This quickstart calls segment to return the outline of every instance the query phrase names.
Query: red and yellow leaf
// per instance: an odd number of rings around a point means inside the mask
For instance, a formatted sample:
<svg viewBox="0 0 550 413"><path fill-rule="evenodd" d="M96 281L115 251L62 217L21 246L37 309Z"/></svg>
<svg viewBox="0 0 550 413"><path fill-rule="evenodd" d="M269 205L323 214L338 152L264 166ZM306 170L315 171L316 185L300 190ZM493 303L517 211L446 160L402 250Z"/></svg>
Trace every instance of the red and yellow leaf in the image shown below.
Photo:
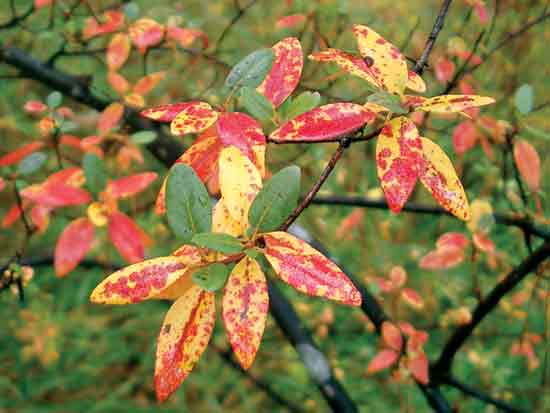
<svg viewBox="0 0 550 413"><path fill-rule="evenodd" d="M31 213L30 215L32 223L35 225L39 233L43 233L49 225L49 218L51 210L50 208L42 205L36 205L31 209Z"/></svg>
<svg viewBox="0 0 550 413"><path fill-rule="evenodd" d="M198 106L203 102L193 101L189 102L182 102L157 106L152 108L146 109L140 112L141 115L145 117L156 121L163 122L169 122L173 121L180 112L187 108L191 106Z"/></svg>
<svg viewBox="0 0 550 413"><path fill-rule="evenodd" d="M337 301L347 305L356 306L361 305L361 296L359 292L343 272L331 261L309 245L290 234L283 232L273 232L263 235L266 246L265 255L277 275L284 281L302 293L314 296L318 296Z"/></svg>
<svg viewBox="0 0 550 413"><path fill-rule="evenodd" d="M405 303L412 307L416 309L420 309L424 307L424 302L421 296L414 290L410 288L404 288L401 292L401 296Z"/></svg>
<svg viewBox="0 0 550 413"><path fill-rule="evenodd" d="M54 266L56 274L59 278L65 276L78 266L79 262L83 259L92 246L95 236L95 232L93 224L87 218L78 218L70 223L63 231L57 241L54 256Z"/></svg>
<svg viewBox="0 0 550 413"><path fill-rule="evenodd" d="M540 158L535 148L528 142L524 140L517 140L514 144L513 152L515 162L521 176L526 183L530 190L530 191L535 193L540 190L541 172L541 163Z"/></svg>
<svg viewBox="0 0 550 413"><path fill-rule="evenodd" d="M104 109L99 118L97 124L97 131L101 134L105 134L109 132L116 127L117 127L123 116L124 112L124 107L121 103L117 102L113 102Z"/></svg>
<svg viewBox="0 0 550 413"><path fill-rule="evenodd" d="M482 232L475 232L472 237L473 243L477 249L481 251L486 253L491 254L495 252L495 244L486 234Z"/></svg>
<svg viewBox="0 0 550 413"><path fill-rule="evenodd" d="M182 110L178 112L176 116L172 121L170 126L172 134L178 136L190 133L198 133L203 131L215 123L218 118L218 114L207 102L194 101L196 102L189 102ZM155 119L159 120L167 116L166 112L159 115L158 109L157 107L157 112L150 114L146 117L159 116Z"/></svg>
<svg viewBox="0 0 550 413"><path fill-rule="evenodd" d="M169 26L166 33L168 39L172 39L176 41L181 47L187 48L191 46L195 40L201 40L201 44L203 49L208 48L209 40L207 34L201 30L192 28L184 28L173 26Z"/></svg>
<svg viewBox="0 0 550 413"><path fill-rule="evenodd" d="M469 204L465 192L450 160L440 147L429 139L421 138L422 142L422 148L423 156L426 161L420 179L424 186L430 191L437 202L444 208L459 218L466 221L470 219L471 214Z"/></svg>
<svg viewBox="0 0 550 413"><path fill-rule="evenodd" d="M157 344L155 372L155 387L158 400L162 402L168 398L179 386L185 379L194 367L208 344L214 327L215 319L215 298L213 293L202 290L198 286L194 286L175 302L167 313L160 331Z"/></svg>
<svg viewBox="0 0 550 413"><path fill-rule="evenodd" d="M111 39L108 45L106 55L107 66L110 71L116 71L120 69L126 62L129 56L131 48L130 39L126 33L116 33Z"/></svg>
<svg viewBox="0 0 550 413"><path fill-rule="evenodd" d="M367 123L375 119L377 115L359 104L341 102L325 105L302 114L291 120L275 131L270 135L270 139L274 141L290 141L298 139L305 140L313 142L327 140L339 137L359 129Z"/></svg>
<svg viewBox="0 0 550 413"><path fill-rule="evenodd" d="M443 95L426 99L419 105L415 107L416 110L420 110L428 112L441 113L446 113L461 112L467 109L491 104L495 102L493 98L475 95Z"/></svg>
<svg viewBox="0 0 550 413"><path fill-rule="evenodd" d="M165 77L166 73L165 71L158 71L160 72L155 72L147 75L141 78L132 89L132 92L139 95L144 96L146 95Z"/></svg>
<svg viewBox="0 0 550 413"><path fill-rule="evenodd" d="M399 352L389 349L383 349L378 352L370 362L367 368L367 373L372 374L386 369L390 367L398 361L399 357Z"/></svg>
<svg viewBox="0 0 550 413"><path fill-rule="evenodd" d="M82 34L84 40L87 40L93 37L118 31L124 24L125 15L122 12L114 10L109 10L102 14L98 19L94 16L86 19Z"/></svg>
<svg viewBox="0 0 550 413"><path fill-rule="evenodd" d="M408 76L406 86L406 88L418 93L424 93L426 90L426 85L422 77L415 72L409 70L408 72Z"/></svg>
<svg viewBox="0 0 550 413"><path fill-rule="evenodd" d="M230 215L229 211L226 206L223 198L221 198L216 204L213 209L212 226L212 232L223 233L238 237L244 234L247 228L244 224L236 220Z"/></svg>
<svg viewBox="0 0 550 413"><path fill-rule="evenodd" d="M299 82L303 66L303 55L301 45L298 39L292 37L288 37L275 44L272 48L274 53L274 58L271 70L262 83L258 86L257 91L262 94L269 100L270 100L275 108L281 105L294 90Z"/></svg>
<svg viewBox="0 0 550 413"><path fill-rule="evenodd" d="M136 195L144 190L159 176L153 172L144 172L110 181L107 187L106 191L108 195L115 199L126 198Z"/></svg>
<svg viewBox="0 0 550 413"><path fill-rule="evenodd" d="M109 215L109 223L108 228L109 236L114 245L124 259L131 263L142 261L144 258L144 250L145 248L144 241L147 237L139 226L130 218L126 214L116 211Z"/></svg>
<svg viewBox="0 0 550 413"><path fill-rule="evenodd" d="M23 212L29 205L29 201L24 199L23 200L21 208L18 204L14 204L6 213L2 221L2 228L7 228L9 227L20 218Z"/></svg>
<svg viewBox="0 0 550 413"><path fill-rule="evenodd" d="M160 257L133 264L115 272L102 281L93 291L90 298L92 302L106 304L123 304L136 303L156 296L161 293L175 283L179 278L184 276L188 268L183 259L173 256L167 256L165 257Z"/></svg>
<svg viewBox="0 0 550 413"><path fill-rule="evenodd" d="M140 53L144 54L147 49L160 43L164 36L164 27L152 19L148 18L141 18L135 22L129 27L128 32L133 44L137 47Z"/></svg>
<svg viewBox="0 0 550 413"><path fill-rule="evenodd" d="M389 207L394 213L398 213L411 195L424 163L422 156L422 142L417 129L413 122L404 116L392 120L384 126L377 140L376 153L377 170L379 179Z"/></svg>
<svg viewBox="0 0 550 413"><path fill-rule="evenodd" d="M408 81L408 73L405 58L395 46L386 40L373 30L366 26L360 25L353 25L353 32L357 40L359 51L365 62L384 89L391 93L402 94Z"/></svg>
<svg viewBox="0 0 550 413"><path fill-rule="evenodd" d="M24 145L17 149L13 151L8 153L0 158L0 167L13 165L17 163L29 155L39 150L44 146L44 142L36 141L28 144Z"/></svg>
<svg viewBox="0 0 550 413"><path fill-rule="evenodd" d="M359 77L379 88L383 87L379 79L374 72L361 57L336 49L329 48L325 50L309 55L309 59L321 62L331 62L335 63L343 70L351 74Z"/></svg>
<svg viewBox="0 0 550 413"><path fill-rule="evenodd" d="M252 162L237 148L233 146L228 146L221 151L219 162L219 180L222 197L231 217L246 228L248 225L248 212L251 204L262 186L262 180L259 172Z"/></svg>
<svg viewBox="0 0 550 413"><path fill-rule="evenodd" d="M59 183L53 182L47 184L39 185L37 184L26 187L20 192L22 197L27 200L49 207L54 208L87 204L91 202L91 195L86 190L73 186L68 185L64 183Z"/></svg>
<svg viewBox="0 0 550 413"><path fill-rule="evenodd" d="M403 339L402 334L399 328L392 323L387 321L382 323L381 331L381 335L384 342L390 349L400 352L402 348L403 344Z"/></svg>
<svg viewBox="0 0 550 413"><path fill-rule="evenodd" d="M222 313L226 331L228 338L236 357L243 369L247 369L251 366L260 345L266 322L269 303L269 299L266 280L261 268L257 261L246 256L233 269L224 288Z"/></svg>

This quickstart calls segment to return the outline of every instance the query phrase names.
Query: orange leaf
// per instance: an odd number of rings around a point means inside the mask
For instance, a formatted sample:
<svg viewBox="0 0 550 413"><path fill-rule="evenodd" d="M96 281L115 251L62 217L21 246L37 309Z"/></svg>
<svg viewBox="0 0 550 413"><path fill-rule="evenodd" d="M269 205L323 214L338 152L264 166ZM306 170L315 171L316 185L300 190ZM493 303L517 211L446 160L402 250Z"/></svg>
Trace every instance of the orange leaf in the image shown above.
<svg viewBox="0 0 550 413"><path fill-rule="evenodd" d="M266 246L265 255L277 275L284 281L299 291L312 296L318 296L337 301L347 305L356 306L361 305L361 296L359 292L347 277L335 264L309 245L290 234L283 232L273 232L263 235Z"/></svg>
<svg viewBox="0 0 550 413"><path fill-rule="evenodd" d="M513 149L515 162L521 176L528 186L531 192L537 193L540 189L541 172L540 169L540 158L535 148L528 142L524 140L518 140L514 143L514 147Z"/></svg>
<svg viewBox="0 0 550 413"><path fill-rule="evenodd" d="M97 129L100 134L105 134L109 132L116 127L122 118L124 111L124 107L121 103L117 102L113 102L104 109L101 114L98 120L97 125Z"/></svg>
<svg viewBox="0 0 550 413"><path fill-rule="evenodd" d="M430 191L437 202L444 208L459 218L466 221L470 219L471 215L468 201L461 183L450 160L439 146L430 140L425 138L420 138L422 142L422 150L425 161L424 169L420 177L421 182Z"/></svg>
<svg viewBox="0 0 550 413"><path fill-rule="evenodd" d="M24 145L17 149L13 151L8 153L0 158L0 166L9 166L17 163L29 155L35 152L44 146L43 142L36 141L28 144Z"/></svg>
<svg viewBox="0 0 550 413"><path fill-rule="evenodd" d="M413 122L405 117L398 117L385 124L377 140L376 153L377 170L379 179L389 207L394 213L398 213L411 195L424 162L422 158L422 141Z"/></svg>
<svg viewBox="0 0 550 413"><path fill-rule="evenodd" d="M37 227L39 233L43 233L47 229L49 222L50 208L40 205L35 205L31 210L31 220L33 224Z"/></svg>
<svg viewBox="0 0 550 413"><path fill-rule="evenodd" d="M403 344L403 339L402 334L398 327L387 321L382 322L381 332L382 338L384 342L389 348L398 352L402 352L401 351Z"/></svg>
<svg viewBox="0 0 550 413"><path fill-rule="evenodd" d="M494 253L495 249L495 245L491 239L485 234L482 232L477 232L473 234L473 243L477 249L478 249L483 252L490 254Z"/></svg>
<svg viewBox="0 0 550 413"><path fill-rule="evenodd" d="M128 81L121 75L119 73L110 71L107 75L107 79L112 88L120 95L124 95L129 91L130 85Z"/></svg>
<svg viewBox="0 0 550 413"><path fill-rule="evenodd" d="M123 198L127 198L136 195L144 190L159 176L153 172L145 172L143 173L137 174L117 179L109 182L106 191L110 196L116 199Z"/></svg>
<svg viewBox="0 0 550 413"><path fill-rule="evenodd" d="M21 217L22 213L29 205L29 200L22 199L22 209L18 204L14 204L6 213L2 221L2 228L8 228Z"/></svg>
<svg viewBox="0 0 550 413"><path fill-rule="evenodd" d="M392 285L394 289L400 288L404 286L407 280L407 273L405 269L401 266L393 266L390 271L389 276Z"/></svg>
<svg viewBox="0 0 550 413"><path fill-rule="evenodd" d="M122 28L125 16L123 12L112 10L108 10L97 19L94 17L90 17L85 21L82 35L84 40L87 40L93 37L114 32Z"/></svg>
<svg viewBox="0 0 550 413"><path fill-rule="evenodd" d="M428 360L426 356L423 352L420 352L411 358L409 357L407 361L407 368L415 379L419 382L425 385L429 383L429 364Z"/></svg>
<svg viewBox="0 0 550 413"><path fill-rule="evenodd" d="M177 114L170 124L172 134L178 136L190 133L199 133L211 126L218 118L218 114L208 103L196 101L194 102L187 102L188 104L180 111ZM166 112L159 114L158 112L159 108L157 108L157 112L150 113L148 117L155 116L157 120L167 116ZM165 107L160 107L163 112Z"/></svg>
<svg viewBox="0 0 550 413"><path fill-rule="evenodd" d="M374 120L376 115L362 106L357 104L343 102L325 105L302 114L288 122L278 129L271 133L270 139L274 141L290 141L298 139L305 140L313 142L327 140L339 137L357 130L367 123Z"/></svg>
<svg viewBox="0 0 550 413"><path fill-rule="evenodd" d="M141 18L135 22L129 27L128 32L133 44L137 47L140 53L144 54L147 49L160 43L164 36L164 27L155 21L149 18Z"/></svg>
<svg viewBox="0 0 550 413"><path fill-rule="evenodd" d="M194 367L208 344L214 327L215 317L215 307L214 294L203 290L198 287L194 286L175 302L167 313L160 331L157 344L155 371L155 387L158 400L162 402L168 398L179 386L185 379Z"/></svg>
<svg viewBox="0 0 550 413"><path fill-rule="evenodd" d="M166 72L164 71L158 71L160 72L155 72L145 76L139 80L133 88L133 93L143 96L147 95L165 76Z"/></svg>
<svg viewBox="0 0 550 413"><path fill-rule="evenodd" d="M257 261L246 256L233 269L224 288L223 299L223 309L222 313L227 335L236 357L244 370L248 369L253 362L261 341L266 322L269 303L266 280L261 268Z"/></svg>
<svg viewBox="0 0 550 413"><path fill-rule="evenodd" d="M110 214L109 219L109 224L108 228L109 236L114 245L124 259L129 262L132 263L138 262L144 259L144 240L146 237L142 229L130 218L124 213L116 211Z"/></svg>
<svg viewBox="0 0 550 413"><path fill-rule="evenodd" d="M269 100L270 100L275 108L281 105L294 90L299 82L303 66L303 55L301 45L298 39L292 37L288 37L275 44L272 48L274 53L274 58L271 70L261 84L258 86L257 91L262 94Z"/></svg>
<svg viewBox="0 0 550 413"><path fill-rule="evenodd" d="M173 284L181 277L185 275L188 268L183 259L175 256L165 256L151 259L130 265L113 273L99 284L92 293L90 298L92 302L106 304L124 304L135 303L149 299L161 293Z"/></svg>
<svg viewBox="0 0 550 413"><path fill-rule="evenodd" d="M116 33L111 39L108 45L106 54L107 66L110 71L117 71L124 65L128 58L131 50L130 40L127 34L123 33Z"/></svg>
<svg viewBox="0 0 550 413"><path fill-rule="evenodd" d="M422 297L414 290L410 288L406 288L401 291L401 296L405 303L412 307L416 309L421 309L424 305L424 303Z"/></svg>
<svg viewBox="0 0 550 413"><path fill-rule="evenodd" d="M399 354L397 351L388 349L383 349L378 352L370 362L367 368L367 373L370 374L378 372L388 368L397 362L399 358Z"/></svg>
<svg viewBox="0 0 550 413"><path fill-rule="evenodd" d="M56 275L61 278L66 275L76 268L79 263L90 249L94 240L95 234L94 226L87 218L78 218L70 223L63 231L57 241L54 257L54 264Z"/></svg>

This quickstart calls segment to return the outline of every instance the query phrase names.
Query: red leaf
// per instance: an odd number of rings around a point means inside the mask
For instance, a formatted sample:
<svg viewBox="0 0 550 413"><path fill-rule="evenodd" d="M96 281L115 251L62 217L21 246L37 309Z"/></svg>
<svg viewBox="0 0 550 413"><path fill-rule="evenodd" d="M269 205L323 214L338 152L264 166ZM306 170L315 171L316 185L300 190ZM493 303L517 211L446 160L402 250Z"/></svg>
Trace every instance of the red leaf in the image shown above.
<svg viewBox="0 0 550 413"><path fill-rule="evenodd" d="M175 302L166 314L158 339L157 344L155 371L155 387L158 400L163 402L174 392L185 379L194 367L209 342L214 327L215 317L215 305L214 294L200 289L198 286L194 286Z"/></svg>
<svg viewBox="0 0 550 413"><path fill-rule="evenodd" d="M113 36L108 45L106 54L107 66L110 71L116 71L122 67L128 59L131 49L130 40L127 34L123 33L118 33Z"/></svg>
<svg viewBox="0 0 550 413"><path fill-rule="evenodd" d="M400 352L402 348L403 344L403 338L401 332L398 327L390 322L386 321L382 323L381 334L385 344L391 349L397 351L395 352Z"/></svg>
<svg viewBox="0 0 550 413"><path fill-rule="evenodd" d="M30 100L25 103L24 108L25 112L32 114L40 114L45 111L48 107L43 103L39 101L34 100Z"/></svg>
<svg viewBox="0 0 550 413"><path fill-rule="evenodd" d="M441 83L445 84L450 81L453 77L455 70L455 66L453 62L446 58L441 58L436 61L435 67L435 73L437 80Z"/></svg>
<svg viewBox="0 0 550 413"><path fill-rule="evenodd" d="M454 129L452 137L453 144L455 151L458 155L462 155L466 152L474 147L476 143L478 137L478 133L476 128L472 121L465 121L461 123Z"/></svg>
<svg viewBox="0 0 550 413"><path fill-rule="evenodd" d="M108 184L106 192L115 199L131 197L143 191L159 176L153 172L145 172L142 173L117 179L112 181Z"/></svg>
<svg viewBox="0 0 550 413"><path fill-rule="evenodd" d="M191 28L182 28L173 26L167 27L167 38L172 39L179 43L180 46L187 48L191 46L195 40L200 39L202 44L202 48L204 49L208 48L209 42L208 37L206 33L200 30Z"/></svg>
<svg viewBox="0 0 550 413"><path fill-rule="evenodd" d="M410 288L406 288L401 291L401 296L402 298L407 304L416 309L421 309L424 305L424 303L422 297L414 290Z"/></svg>
<svg viewBox="0 0 550 413"><path fill-rule="evenodd" d="M119 212L114 212L109 217L109 224L108 228L109 236L111 240L123 258L127 261L131 263L142 261L144 258L144 233L133 220L123 213Z"/></svg>
<svg viewBox="0 0 550 413"><path fill-rule="evenodd" d="M391 268L389 275L393 288L400 288L406 283L407 279L407 273L405 269L401 266L395 266Z"/></svg>
<svg viewBox="0 0 550 413"><path fill-rule="evenodd" d="M485 234L481 232L477 232L473 234L473 243L476 247L478 249L483 252L490 254L494 253L495 249L495 245L491 239Z"/></svg>
<svg viewBox="0 0 550 413"><path fill-rule="evenodd" d="M451 247L455 247L463 250L467 247L469 243L469 239L464 234L456 232L447 232L439 237L436 243L436 247L438 248Z"/></svg>
<svg viewBox="0 0 550 413"><path fill-rule="evenodd" d="M308 244L285 232L272 232L264 235L264 240L266 244L265 255L278 276L284 281L299 291L309 295L322 297L341 302L346 305L359 306L361 302L361 296L359 292L343 272L332 262Z"/></svg>
<svg viewBox="0 0 550 413"><path fill-rule="evenodd" d="M105 134L109 132L116 127L121 120L124 113L124 107L121 103L117 102L113 102L104 109L99 118L97 124L97 129L100 134Z"/></svg>
<svg viewBox="0 0 550 413"><path fill-rule="evenodd" d="M535 148L528 142L524 140L517 140L514 144L514 159L520 174L523 179L527 184L530 190L535 193L540 190L540 183L541 177L540 164L541 164L539 156Z"/></svg>
<svg viewBox="0 0 550 413"><path fill-rule="evenodd" d="M63 231L57 241L54 257L54 265L57 276L61 277L66 275L76 268L79 263L90 249L94 240L95 232L93 224L87 218L78 218L70 223Z"/></svg>
<svg viewBox="0 0 550 413"><path fill-rule="evenodd" d="M218 135L218 130L214 125L201 134L192 145L177 161L179 163L183 163L192 167L199 178L205 183L217 170L217 161L223 146L223 144Z"/></svg>
<svg viewBox="0 0 550 413"><path fill-rule="evenodd" d="M141 111L140 114L145 117L156 121L163 122L170 122L174 120L179 113L190 107L199 106L204 102L194 101L189 102L183 102L172 104L161 105Z"/></svg>
<svg viewBox="0 0 550 413"><path fill-rule="evenodd" d="M47 228L49 224L49 220L50 208L40 205L35 205L31 210L31 221L36 227L40 233L44 232Z"/></svg>
<svg viewBox="0 0 550 413"><path fill-rule="evenodd" d="M87 204L91 202L91 197L88 192L80 188L61 183L54 183L56 182L45 185L32 185L23 189L21 192L21 196L26 199L41 205L55 208Z"/></svg>
<svg viewBox="0 0 550 413"><path fill-rule="evenodd" d="M282 40L273 46L274 58L271 70L264 80L256 90L262 94L269 100L270 100L275 108L282 104L286 99L294 90L299 82L303 66L303 55L301 45L298 39L291 37Z"/></svg>
<svg viewBox="0 0 550 413"><path fill-rule="evenodd" d="M155 72L147 75L140 79L132 89L133 93L143 96L147 95L165 76L166 72L164 71L158 71L160 72Z"/></svg>
<svg viewBox="0 0 550 413"><path fill-rule="evenodd" d="M420 260L419 264L420 268L432 270L445 269L452 268L460 264L465 259L463 249L450 246L446 246L432 251L427 254Z"/></svg>
<svg viewBox="0 0 550 413"><path fill-rule="evenodd" d="M280 18L276 21L275 27L279 30L284 29L291 29L295 27L300 25L306 21L307 17L303 14L296 14L284 16Z"/></svg>
<svg viewBox="0 0 550 413"><path fill-rule="evenodd" d="M302 114L285 124L270 135L270 140L282 142L299 139L313 142L318 141L328 140L339 137L357 130L367 123L375 120L376 114L357 104L356 103L335 103L322 106Z"/></svg>
<svg viewBox="0 0 550 413"><path fill-rule="evenodd" d="M99 21L94 17L89 17L85 23L82 34L85 41L95 36L111 33L120 30L124 24L124 13L113 10L109 10L99 17Z"/></svg>
<svg viewBox="0 0 550 413"><path fill-rule="evenodd" d="M15 164L29 155L35 152L44 146L44 142L36 141L22 146L14 151L10 152L4 156L0 157L0 166L7 166Z"/></svg>
<svg viewBox="0 0 550 413"><path fill-rule="evenodd" d="M370 374L378 372L388 368L394 364L399 358L399 353L393 350L387 349L383 349L378 352L370 362L367 368L367 373Z"/></svg>
<svg viewBox="0 0 550 413"><path fill-rule="evenodd" d="M137 47L140 53L144 54L147 49L160 43L164 36L164 27L155 21L149 18L141 18L132 24L129 28L128 32L133 44Z"/></svg>
<svg viewBox="0 0 550 413"><path fill-rule="evenodd" d="M415 379L419 382L425 385L429 383L429 364L428 360L426 356L423 352L420 352L412 358L408 358L407 363L407 368Z"/></svg>
<svg viewBox="0 0 550 413"><path fill-rule="evenodd" d="M27 200L23 199L22 208L17 204L13 205L7 212L2 221L2 228L8 228L21 217L23 211L28 207L29 203Z"/></svg>

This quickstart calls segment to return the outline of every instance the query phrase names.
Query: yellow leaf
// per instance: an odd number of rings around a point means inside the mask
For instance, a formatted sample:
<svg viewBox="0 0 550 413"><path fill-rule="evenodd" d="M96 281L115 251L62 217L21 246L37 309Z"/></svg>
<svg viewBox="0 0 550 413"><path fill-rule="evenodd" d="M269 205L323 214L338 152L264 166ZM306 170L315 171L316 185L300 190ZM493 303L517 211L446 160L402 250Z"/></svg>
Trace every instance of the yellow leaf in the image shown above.
<svg viewBox="0 0 550 413"><path fill-rule="evenodd" d="M212 232L225 233L237 237L243 235L247 227L243 225L240 221L233 219L228 210L226 206L223 198L221 198L214 207L213 209L212 228Z"/></svg>
<svg viewBox="0 0 550 413"><path fill-rule="evenodd" d="M418 93L424 93L426 90L426 85L424 81L421 77L420 75L413 71L408 71L408 79L406 84L406 88Z"/></svg>
<svg viewBox="0 0 550 413"><path fill-rule="evenodd" d="M475 95L443 95L423 100L421 104L415 107L415 109L421 110L429 112L442 113L461 112L466 109L491 104L495 102L493 98Z"/></svg>

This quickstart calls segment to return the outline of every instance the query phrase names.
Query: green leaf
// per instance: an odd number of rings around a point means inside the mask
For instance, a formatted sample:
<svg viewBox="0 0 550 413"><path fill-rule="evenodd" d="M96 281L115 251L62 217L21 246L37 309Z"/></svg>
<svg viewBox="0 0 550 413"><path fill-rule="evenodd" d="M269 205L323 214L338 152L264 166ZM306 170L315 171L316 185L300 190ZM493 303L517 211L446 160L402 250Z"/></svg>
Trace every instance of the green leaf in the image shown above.
<svg viewBox="0 0 550 413"><path fill-rule="evenodd" d="M46 101L47 105L51 108L54 109L61 105L63 99L63 95L59 92L58 91L54 91L47 96Z"/></svg>
<svg viewBox="0 0 550 413"><path fill-rule="evenodd" d="M261 255L261 253L257 250L252 248L244 251L245 254L250 258L254 259L258 259Z"/></svg>
<svg viewBox="0 0 550 413"><path fill-rule="evenodd" d="M218 290L224 286L228 276L229 276L230 270L228 266L221 263L214 263L206 267L200 268L193 273L192 278L193 282L198 285L202 288L208 291L213 292Z"/></svg>
<svg viewBox="0 0 550 413"><path fill-rule="evenodd" d="M232 91L239 88L247 86L253 88L257 87L264 79L271 69L274 56L272 49L261 49L251 53L234 66L228 75L225 81L225 86Z"/></svg>
<svg viewBox="0 0 550 413"><path fill-rule="evenodd" d="M133 20L137 18L139 16L140 10L139 6L135 2L131 2L126 4L123 6L123 12L129 20Z"/></svg>
<svg viewBox="0 0 550 413"><path fill-rule="evenodd" d="M533 107L534 95L533 87L527 84L524 84L516 90L515 97L515 102L516 108L521 114L525 115L532 111Z"/></svg>
<svg viewBox="0 0 550 413"><path fill-rule="evenodd" d="M141 131L133 134L130 137L133 143L138 144L148 144L154 141L157 137L157 133L153 131Z"/></svg>
<svg viewBox="0 0 550 413"><path fill-rule="evenodd" d="M47 159L47 155L42 152L35 152L22 159L19 163L17 169L17 173L20 175L27 175L35 172L39 170L43 166Z"/></svg>
<svg viewBox="0 0 550 413"><path fill-rule="evenodd" d="M249 211L249 234L251 235L255 232L267 232L277 230L298 204L300 189L300 169L296 166L290 166L283 169L273 176L264 186L253 201Z"/></svg>
<svg viewBox="0 0 550 413"><path fill-rule="evenodd" d="M255 88L247 87L243 87L241 90L241 97L240 102L243 107L255 118L261 120L268 120L273 118L274 113L274 109L272 104L265 96L258 92Z"/></svg>
<svg viewBox="0 0 550 413"><path fill-rule="evenodd" d="M294 118L318 106L320 102L321 98L319 92L311 92L307 91L302 93L294 99L290 101L289 105L284 107L283 116L285 120L289 120Z"/></svg>
<svg viewBox="0 0 550 413"><path fill-rule="evenodd" d="M212 219L210 200L207 190L195 173L193 169L186 165L182 164L177 164L172 168L168 178L166 190L166 200L167 216L168 222L173 232L185 242L189 242L195 234L210 231Z"/></svg>
<svg viewBox="0 0 550 413"><path fill-rule="evenodd" d="M198 233L193 236L191 242L199 247L208 248L212 250L221 252L225 254L235 254L242 251L242 246L240 241L236 238L228 234L220 233L207 232L205 233Z"/></svg>
<svg viewBox="0 0 550 413"><path fill-rule="evenodd" d="M375 103L385 107L390 111L395 114L404 114L408 113L408 110L402 107L400 97L396 95L383 91L379 91L368 96L367 102Z"/></svg>
<svg viewBox="0 0 550 413"><path fill-rule="evenodd" d="M107 183L107 175L104 164L103 160L93 153L88 153L84 156L83 163L83 167L85 175L86 181L86 186L90 192L97 195L104 189Z"/></svg>

